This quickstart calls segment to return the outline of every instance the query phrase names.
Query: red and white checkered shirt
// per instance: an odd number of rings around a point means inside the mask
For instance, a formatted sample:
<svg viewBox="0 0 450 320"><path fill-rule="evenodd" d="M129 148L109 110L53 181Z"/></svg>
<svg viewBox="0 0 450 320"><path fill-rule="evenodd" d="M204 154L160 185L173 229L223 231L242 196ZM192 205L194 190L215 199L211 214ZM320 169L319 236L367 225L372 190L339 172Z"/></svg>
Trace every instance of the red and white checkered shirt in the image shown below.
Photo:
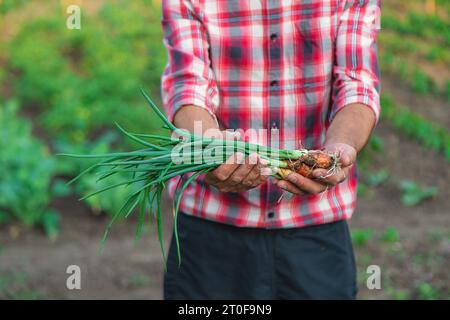
<svg viewBox="0 0 450 320"><path fill-rule="evenodd" d="M196 105L206 109L224 129L266 129L267 134L258 143L284 149L318 149L322 147L326 130L336 113L347 105L357 103L367 105L379 118L379 74L377 60L376 36L379 29L380 0L163 0L163 12L162 23L169 60L162 78L162 92L164 105L171 120L178 109L184 105ZM211 220L246 227L275 228L299 227L350 218L355 208L356 192L356 174L354 169L345 181L321 194L304 196L286 195L280 199L281 189L268 182L259 187L243 193L222 193L204 183L200 176L185 192L180 208L185 213ZM169 183L169 192L173 195L177 182L176 178Z"/></svg>

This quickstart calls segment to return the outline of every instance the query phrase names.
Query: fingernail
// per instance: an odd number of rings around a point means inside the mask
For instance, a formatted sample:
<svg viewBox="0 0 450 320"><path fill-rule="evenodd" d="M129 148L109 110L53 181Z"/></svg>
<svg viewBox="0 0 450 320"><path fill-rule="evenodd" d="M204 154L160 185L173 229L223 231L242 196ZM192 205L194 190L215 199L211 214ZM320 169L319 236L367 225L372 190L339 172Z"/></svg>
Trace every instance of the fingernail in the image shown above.
<svg viewBox="0 0 450 320"><path fill-rule="evenodd" d="M269 161L265 159L261 158L260 159L260 163L265 166L269 164Z"/></svg>

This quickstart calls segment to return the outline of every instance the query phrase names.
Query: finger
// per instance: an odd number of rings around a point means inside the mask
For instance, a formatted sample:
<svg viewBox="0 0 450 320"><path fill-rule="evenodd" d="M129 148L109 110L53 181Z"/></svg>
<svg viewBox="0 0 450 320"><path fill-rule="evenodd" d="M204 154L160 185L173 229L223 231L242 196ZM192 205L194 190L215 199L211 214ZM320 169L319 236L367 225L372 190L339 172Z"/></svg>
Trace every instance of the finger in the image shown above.
<svg viewBox="0 0 450 320"><path fill-rule="evenodd" d="M227 180L226 182L232 185L237 185L243 182L253 169L256 165L258 162L258 156L255 154L251 154L250 156L245 159L245 163L239 166L230 176Z"/></svg>
<svg viewBox="0 0 450 320"><path fill-rule="evenodd" d="M267 167L268 162L263 159L259 158L257 163L252 169L242 182L243 185L247 187L255 187L259 185L267 179L271 173L271 169Z"/></svg>
<svg viewBox="0 0 450 320"><path fill-rule="evenodd" d="M227 159L227 161L214 170L212 172L212 176L213 175L217 182L223 182L229 179L229 178L238 167L240 167L243 162L245 156L243 153L237 152Z"/></svg>
<svg viewBox="0 0 450 320"><path fill-rule="evenodd" d="M352 165L353 163L352 157L349 154L345 152L340 152L339 155L339 159L341 166L342 167L346 167Z"/></svg>
<svg viewBox="0 0 450 320"><path fill-rule="evenodd" d="M296 173L291 173L287 176L287 180L293 184L299 189L307 193L314 194L320 193L324 191L326 188L325 184L320 183L308 178L302 176Z"/></svg>
<svg viewBox="0 0 450 320"><path fill-rule="evenodd" d="M324 150L331 153L338 154L339 156L339 160L342 167L346 167L354 163L356 158L357 152L354 147L351 146L346 144L340 143L336 143L338 144L334 144L326 146L325 146Z"/></svg>
<svg viewBox="0 0 450 320"><path fill-rule="evenodd" d="M348 175L349 169L349 167L345 167L347 168L342 168L338 170L335 174L331 174L329 173L325 170L321 169L317 169L313 171L312 175L319 181L328 185L336 185L344 181Z"/></svg>
<svg viewBox="0 0 450 320"><path fill-rule="evenodd" d="M282 189L291 193L299 195L304 195L307 194L293 184L287 181L283 180L277 180L276 185Z"/></svg>

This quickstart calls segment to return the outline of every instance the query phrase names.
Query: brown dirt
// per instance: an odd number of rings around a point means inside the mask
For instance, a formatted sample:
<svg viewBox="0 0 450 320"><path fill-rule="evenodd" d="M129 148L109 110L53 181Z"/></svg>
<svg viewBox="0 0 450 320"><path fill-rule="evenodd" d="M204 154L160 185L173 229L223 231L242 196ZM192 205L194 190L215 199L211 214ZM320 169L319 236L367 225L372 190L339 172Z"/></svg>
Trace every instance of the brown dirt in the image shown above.
<svg viewBox="0 0 450 320"><path fill-rule="evenodd" d="M52 243L40 230L24 230L14 226L0 228L0 242L3 249L0 253L0 298L14 298L25 296L36 296L40 298L59 299L157 299L161 297L161 292L163 264L158 244L153 234L145 234L138 245L134 245L134 229L135 221L120 223L113 228L107 241L103 253L99 253L101 237L110 218L106 216L93 216L89 209L73 197L54 201L53 207L60 211L62 219L60 237ZM80 265L82 279L81 290L67 290L66 285L66 268L70 265ZM15 281L4 289L1 284L21 276L24 281ZM166 231L166 242L169 235Z"/></svg>
<svg viewBox="0 0 450 320"><path fill-rule="evenodd" d="M389 180L382 186L372 189L370 195L359 199L356 212L350 223L352 228L372 229L377 233L365 246L355 249L361 277L369 264L375 264L381 267L385 284L383 289L369 291L366 287L364 282L360 283L360 296L364 298L375 299L392 297L392 291L405 290L410 298L418 298L417 287L422 282L431 283L440 290L440 298L450 298L450 277L446 265L450 259L450 230L449 226L450 210L450 168L448 163L442 155L426 150L414 143L401 137L389 124L382 122L377 129L377 134L383 138L386 152L377 156L371 166L375 169L386 168L390 174ZM434 199L426 201L415 207L407 207L402 204L399 183L405 179L413 180L424 186L438 186L438 194ZM379 239L386 228L396 228L400 236L400 241L393 243L384 243Z"/></svg>

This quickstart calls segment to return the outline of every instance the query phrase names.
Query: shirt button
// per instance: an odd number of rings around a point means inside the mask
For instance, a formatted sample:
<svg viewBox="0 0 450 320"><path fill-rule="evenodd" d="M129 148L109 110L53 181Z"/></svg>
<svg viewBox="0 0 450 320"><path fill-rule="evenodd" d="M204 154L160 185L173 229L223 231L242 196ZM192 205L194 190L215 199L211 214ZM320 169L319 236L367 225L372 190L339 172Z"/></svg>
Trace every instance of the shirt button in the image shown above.
<svg viewBox="0 0 450 320"><path fill-rule="evenodd" d="M277 33L272 33L270 36L270 40L274 41L274 39L275 41L278 37Z"/></svg>
<svg viewBox="0 0 450 320"><path fill-rule="evenodd" d="M268 215L269 220L270 219L274 218L275 214L274 212L269 212Z"/></svg>
<svg viewBox="0 0 450 320"><path fill-rule="evenodd" d="M270 82L270 86L272 86L272 87L277 85L278 83L278 81L277 80L273 80Z"/></svg>

